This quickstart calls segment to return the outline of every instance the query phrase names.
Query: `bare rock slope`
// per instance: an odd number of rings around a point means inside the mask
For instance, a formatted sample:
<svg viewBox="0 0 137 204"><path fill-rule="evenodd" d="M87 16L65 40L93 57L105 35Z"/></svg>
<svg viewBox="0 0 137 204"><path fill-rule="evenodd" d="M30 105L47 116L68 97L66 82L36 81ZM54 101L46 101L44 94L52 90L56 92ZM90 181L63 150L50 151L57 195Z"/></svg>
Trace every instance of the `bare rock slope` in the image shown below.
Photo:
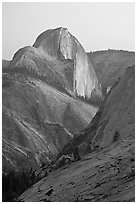
<svg viewBox="0 0 137 204"><path fill-rule="evenodd" d="M6 168L7 164L11 166L10 168L23 167L25 166L22 158L24 158L24 161L28 164L28 168L30 168L29 160L39 164L49 162L58 154L65 144L66 145L73 137L73 135L77 133L88 125L91 119L95 114L97 110L92 106L86 104L78 99L69 96L61 92L60 92L43 82L30 77L26 78L20 75L21 76L3 74L3 142L3 158L5 162L3 162L3 168L4 170ZM14 153L10 154L14 151Z"/></svg>
<svg viewBox="0 0 137 204"><path fill-rule="evenodd" d="M57 170L52 172L49 176L44 178L34 185L29 189L22 194L18 199L18 201L33 202L120 202L134 202L135 198L135 171L134 156L135 156L133 151L134 147L134 141L125 141L121 143L113 145L111 148L106 148L103 152L103 150L98 153L97 152L89 154L82 158L82 160L75 163L73 163L69 166L65 166Z"/></svg>
<svg viewBox="0 0 137 204"><path fill-rule="evenodd" d="M74 139L72 143L65 149L63 153L69 154L72 146L78 146L81 154L81 160L70 165L62 167L58 170L54 170L50 175L44 178L21 195L18 199L18 201L58 201L63 202L78 201L101 202L99 201L114 202L131 202L135 201L135 124L134 116L135 114L135 93L134 89L135 75L135 71L134 67L129 67L119 82L112 88L98 112L88 127L81 134L81 140ZM83 152L86 154L82 156Z"/></svg>
<svg viewBox="0 0 137 204"><path fill-rule="evenodd" d="M135 67L133 66L134 67L129 67L126 71L124 75L112 88L102 104L94 118L93 118L91 122L85 130L81 132L81 134L72 141L71 140L70 145L67 145L64 149L63 153L67 153L71 152L71 148L75 146L78 147L82 155L83 154L93 151L95 149L99 149L104 148L111 145L114 142L123 139L127 140L134 139L135 135L135 79Z"/></svg>
<svg viewBox="0 0 137 204"><path fill-rule="evenodd" d="M103 148L107 146L110 146L113 142L121 140L134 140L135 136L135 67L133 66L134 67L129 67L126 71L124 75L119 82L118 81L109 93L94 119L91 122L88 127L83 134L87 137L87 141L85 140L83 144L80 144L84 146L88 140L91 142L91 148ZM90 128L93 129L93 131L90 131ZM94 129L91 127L95 126L95 128Z"/></svg>

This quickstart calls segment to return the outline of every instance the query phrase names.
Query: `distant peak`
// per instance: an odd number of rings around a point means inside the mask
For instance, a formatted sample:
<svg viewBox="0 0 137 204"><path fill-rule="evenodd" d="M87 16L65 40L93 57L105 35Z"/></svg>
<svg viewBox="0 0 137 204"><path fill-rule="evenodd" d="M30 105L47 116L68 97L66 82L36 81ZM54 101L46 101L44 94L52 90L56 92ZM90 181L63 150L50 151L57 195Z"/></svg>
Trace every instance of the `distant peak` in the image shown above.
<svg viewBox="0 0 137 204"><path fill-rule="evenodd" d="M59 27L54 30L58 29L63 30L69 30L67 28L63 27Z"/></svg>
<svg viewBox="0 0 137 204"><path fill-rule="evenodd" d="M35 47L37 43L36 42L38 42L46 38L53 33L56 33L57 31L58 35L61 34L62 31L66 31L69 32L67 28L61 27L57 27L59 28L45 30L44 32L43 32L38 36L33 46Z"/></svg>

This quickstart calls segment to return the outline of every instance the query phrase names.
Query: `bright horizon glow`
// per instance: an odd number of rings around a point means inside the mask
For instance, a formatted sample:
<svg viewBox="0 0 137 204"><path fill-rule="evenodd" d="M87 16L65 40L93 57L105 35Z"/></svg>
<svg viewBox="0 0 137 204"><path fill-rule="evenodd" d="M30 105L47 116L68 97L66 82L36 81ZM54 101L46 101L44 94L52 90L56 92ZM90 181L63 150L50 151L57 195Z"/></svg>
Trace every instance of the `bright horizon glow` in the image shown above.
<svg viewBox="0 0 137 204"><path fill-rule="evenodd" d="M17 2L3 2L2 5L2 58L5 59L10 60L18 49L33 44L38 36L39 35L46 30L59 27L66 27L72 35L74 35L82 45L87 52L91 51L113 49L135 51L135 4L132 2L101 3L85 2L76 3L72 2L45 2L39 3L33 2L29 3L25 2L21 3Z"/></svg>

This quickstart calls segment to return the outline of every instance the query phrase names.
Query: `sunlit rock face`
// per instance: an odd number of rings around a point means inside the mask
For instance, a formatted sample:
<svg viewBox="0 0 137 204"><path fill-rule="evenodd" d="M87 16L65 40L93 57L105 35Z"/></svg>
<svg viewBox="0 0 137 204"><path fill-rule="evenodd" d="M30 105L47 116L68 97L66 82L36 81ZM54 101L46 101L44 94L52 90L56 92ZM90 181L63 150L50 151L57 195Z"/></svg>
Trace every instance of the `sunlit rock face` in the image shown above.
<svg viewBox="0 0 137 204"><path fill-rule="evenodd" d="M64 59L68 60L68 59L73 61L74 62L73 73L73 90L75 94L76 95L81 96L85 98L90 98L93 90L96 94L95 95L101 98L102 94L101 93L101 86L98 82L96 75L84 49L75 37L71 35L67 29L65 28L59 28L52 30L48 30L41 34L36 40L36 41L33 46L37 48L42 55L44 57L48 60L50 61L57 60L64 60Z"/></svg>

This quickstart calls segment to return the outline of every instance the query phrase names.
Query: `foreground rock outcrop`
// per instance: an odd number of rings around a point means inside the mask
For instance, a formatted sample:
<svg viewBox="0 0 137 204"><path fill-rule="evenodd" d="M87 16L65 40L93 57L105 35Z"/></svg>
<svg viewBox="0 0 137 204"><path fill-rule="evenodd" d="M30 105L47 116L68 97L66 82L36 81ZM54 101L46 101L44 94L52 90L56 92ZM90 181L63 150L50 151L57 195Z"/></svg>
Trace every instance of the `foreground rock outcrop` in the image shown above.
<svg viewBox="0 0 137 204"><path fill-rule="evenodd" d="M135 202L135 179L134 146L134 141L130 141L121 141L120 143L116 143L112 146L103 150L89 154L82 158L82 160L71 164L70 166L65 166L57 170L52 172L49 176L44 178L34 185L20 196L17 201L34 202L83 202L118 202Z"/></svg>

